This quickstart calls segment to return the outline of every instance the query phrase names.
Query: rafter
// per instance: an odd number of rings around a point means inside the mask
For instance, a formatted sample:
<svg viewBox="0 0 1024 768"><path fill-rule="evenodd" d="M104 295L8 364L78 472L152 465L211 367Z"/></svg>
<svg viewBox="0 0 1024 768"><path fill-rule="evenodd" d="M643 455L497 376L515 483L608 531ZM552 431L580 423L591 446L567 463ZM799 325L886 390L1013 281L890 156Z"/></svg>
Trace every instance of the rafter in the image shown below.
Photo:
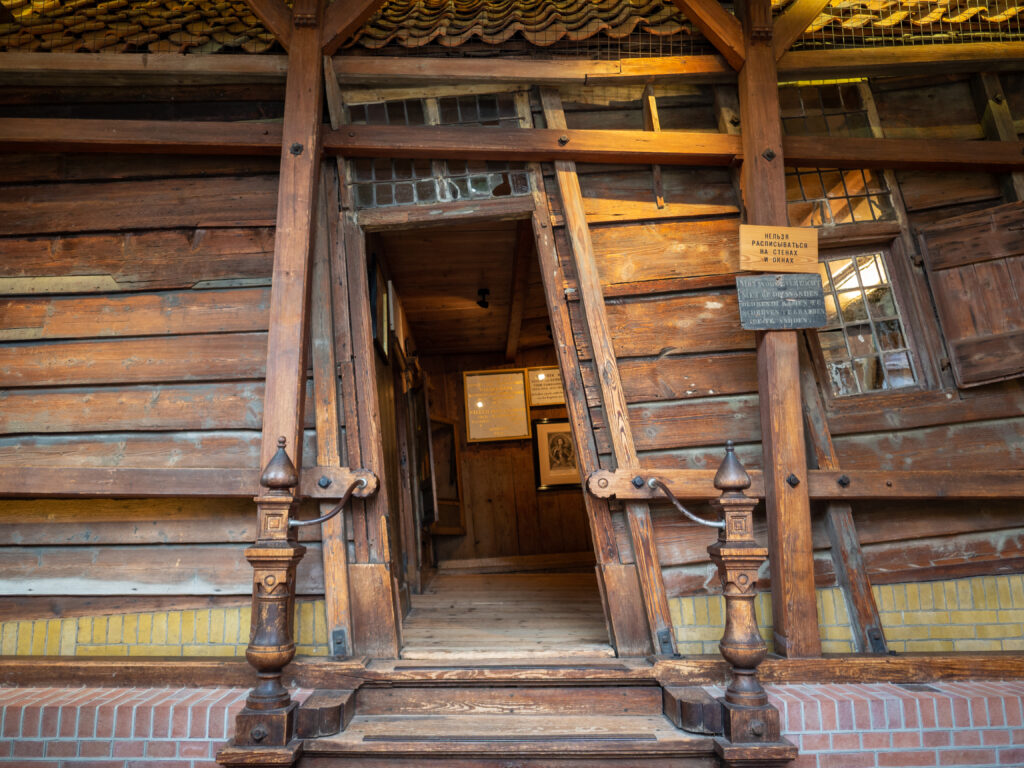
<svg viewBox="0 0 1024 768"><path fill-rule="evenodd" d="M828 4L829 0L795 0L795 2L774 20L772 41L775 58L779 59L807 29Z"/></svg>
<svg viewBox="0 0 1024 768"><path fill-rule="evenodd" d="M292 13L283 0L245 0L246 3L263 24L274 36L287 51L291 42L292 22Z"/></svg>
<svg viewBox="0 0 1024 768"><path fill-rule="evenodd" d="M672 0L675 4L700 30L718 51L735 70L740 70L744 61L744 50L741 25L737 18L723 8L717 0Z"/></svg>
<svg viewBox="0 0 1024 768"><path fill-rule="evenodd" d="M376 13L386 0L335 0L329 7L325 10L321 40L324 55L333 55L340 45Z"/></svg>

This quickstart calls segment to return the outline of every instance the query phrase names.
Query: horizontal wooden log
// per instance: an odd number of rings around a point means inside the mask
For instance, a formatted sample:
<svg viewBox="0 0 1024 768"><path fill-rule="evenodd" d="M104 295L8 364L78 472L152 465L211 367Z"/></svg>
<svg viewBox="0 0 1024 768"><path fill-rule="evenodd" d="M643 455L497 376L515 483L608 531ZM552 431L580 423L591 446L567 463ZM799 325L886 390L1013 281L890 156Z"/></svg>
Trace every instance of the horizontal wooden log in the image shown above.
<svg viewBox="0 0 1024 768"><path fill-rule="evenodd" d="M1022 465L1020 446L1024 445L1024 418L1018 417L978 422L972 422L877 434L839 435L833 441L840 466L852 469L900 469L946 471L966 481L987 469L1016 470Z"/></svg>
<svg viewBox="0 0 1024 768"><path fill-rule="evenodd" d="M674 296L648 301L612 301L607 303L606 310L616 356L620 358L701 352L722 352L732 350L745 350L754 348L754 335L740 327L736 295L732 293L721 293L690 296ZM581 359L591 359L590 347L578 341L579 352ZM573 303L570 307L575 328L578 324L578 308ZM577 340L585 337L577 333Z"/></svg>
<svg viewBox="0 0 1024 768"><path fill-rule="evenodd" d="M30 619L72 618L76 617L124 614L124 598L120 596L87 597L83 596L64 597L60 596L32 597L19 596L14 598L0 598L0 622ZM142 612L248 606L251 602L251 596L154 596L132 599L132 607L134 611Z"/></svg>
<svg viewBox="0 0 1024 768"><path fill-rule="evenodd" d="M245 559L239 544L209 545L181 545L113 547L0 547L0 592L7 595L173 595L246 594L252 591L252 568ZM323 594L322 560L318 544L310 543L298 567L297 590L299 594Z"/></svg>
<svg viewBox="0 0 1024 768"><path fill-rule="evenodd" d="M641 284L648 281L716 275L732 275L739 271L738 243L739 223L734 217L697 221L679 221L592 227L591 235L602 286L624 283Z"/></svg>
<svg viewBox="0 0 1024 768"><path fill-rule="evenodd" d="M0 261L0 294L34 294L110 292L145 289L173 289L236 283L269 282L272 269L274 230L268 227L174 230L95 235L77 235L5 239L3 246L6 258Z"/></svg>
<svg viewBox="0 0 1024 768"><path fill-rule="evenodd" d="M28 344L22 343L0 343L0 387L59 386L92 384L197 381L225 379L260 379L264 377L267 342L265 332L78 341L60 341Z"/></svg>
<svg viewBox="0 0 1024 768"><path fill-rule="evenodd" d="M858 539L863 546L888 542L908 542L919 539L1013 529L1024 525L1024 515L1015 501L981 501L973 499L960 501L936 500L913 502L904 500L859 502L855 507L854 514ZM656 543L663 568L709 562L707 550L716 533L685 518L674 507L658 504L652 508ZM811 520L814 550L828 550L831 546L822 515L817 515ZM690 502L686 505L695 515L711 520L715 518L712 508L705 502ZM759 507L755 519L755 538L765 542L767 534L763 514L763 508ZM613 520L619 544L628 546L628 532L621 517Z"/></svg>
<svg viewBox="0 0 1024 768"><path fill-rule="evenodd" d="M973 471L969 473L956 473L941 471L893 471L853 470L843 471L805 470L809 496L814 500L919 499L987 499L1024 498L1024 470ZM648 488L646 480L655 477L661 480L681 499L712 499L721 495L713 486L714 470L648 469L640 471L627 469L613 471L600 470L590 475L586 485L588 491L599 498L657 500L665 498L660 490ZM763 480L759 470L749 471L752 486L745 492L751 497L764 498ZM638 489L632 482L638 475L643 481Z"/></svg>
<svg viewBox="0 0 1024 768"><path fill-rule="evenodd" d="M337 130L324 130L324 153L349 157L453 158L522 161L576 160L582 162L706 166L729 166L742 159L740 136L696 131L636 131L551 129L508 129L460 126L349 125ZM1024 169L1023 142L970 141L791 136L783 138L783 155L788 165L811 167L995 171L1010 172ZM155 152L165 147L175 153L187 141L187 152L268 153L268 147L253 148L252 130L236 128L244 123L173 122L175 139L169 144L154 144L149 137L164 130L159 121L115 121L120 139L116 152ZM9 151L52 150L109 152L112 140L96 136L96 125L80 126L77 120L47 121L44 141L39 141L32 126L14 118L0 119L0 148ZM215 197L207 201L206 217L218 215L227 219L218 225L231 226L239 211L220 211ZM197 209L164 226L202 225L207 220ZM186 138L199 130L206 136L216 129L216 142L204 146L202 137ZM39 224L28 223L10 233L45 231L28 228ZM164 206L163 218L173 217L174 206ZM111 125L103 127L105 134L115 130ZM244 223L255 223L256 212ZM188 199L177 192L177 198L183 203ZM163 194L176 195L173 187Z"/></svg>
<svg viewBox="0 0 1024 768"><path fill-rule="evenodd" d="M0 390L0 435L92 432L227 430L258 430L262 428L264 405L264 383L260 381L199 384L117 387ZM306 427L315 426L313 413L306 415Z"/></svg>
<svg viewBox="0 0 1024 768"><path fill-rule="evenodd" d="M46 234L50 233L115 231L185 227L233 227L274 225L276 217L277 177L273 175L249 176L31 185L0 189L0 235Z"/></svg>
<svg viewBox="0 0 1024 768"><path fill-rule="evenodd" d="M711 445L721 445L725 437L740 442L760 441L758 399L756 394L730 397L711 397L679 402L641 403L628 406L628 414L637 450L653 450ZM602 409L594 408L591 413L599 452L607 452L611 448Z"/></svg>
<svg viewBox="0 0 1024 768"><path fill-rule="evenodd" d="M4 301L0 321L0 340L77 339L103 337L165 335L263 331L267 330L270 288L250 288L137 294L122 296L41 298L37 297L14 298Z"/></svg>
<svg viewBox="0 0 1024 768"><path fill-rule="evenodd" d="M963 172L939 173L920 171L900 171L896 175L907 211L911 212L951 205L961 205L980 201L995 200L1000 198L998 183L992 174Z"/></svg>
<svg viewBox="0 0 1024 768"><path fill-rule="evenodd" d="M752 393L757 391L756 357L751 351L722 354L621 359L618 365L624 393L628 403L651 402L697 398L713 396ZM592 363L583 363L581 369L589 406L601 404L595 373Z"/></svg>
<svg viewBox="0 0 1024 768"><path fill-rule="evenodd" d="M0 154L0 177L8 183L87 181L157 178L191 176L232 176L257 173L275 174L279 169L279 157L213 155L79 154L50 154L33 152L24 154ZM37 101L44 97L36 89L27 89ZM68 99L68 92L61 91L53 99ZM218 109L216 102L208 104L211 109Z"/></svg>
<svg viewBox="0 0 1024 768"><path fill-rule="evenodd" d="M260 155L275 156L280 154L282 132L281 123L229 122L190 122L180 130L175 129L176 121L112 120L75 119L77 135L69 135L64 120L56 118L21 118L11 117L0 120L0 152L16 152L26 150L41 150L47 152L77 152L87 143L91 152L146 153L157 151L166 154L218 154L224 151L242 155Z"/></svg>
<svg viewBox="0 0 1024 768"><path fill-rule="evenodd" d="M7 468L0 479L0 497L95 497L118 498L167 497L245 498L259 495L259 469L94 467L44 467L27 465ZM367 484L352 494L362 498L376 493L377 479L373 473L358 468L306 466L300 477L299 495L306 498L339 499L353 480L364 479ZM330 481L326 488L319 484L323 477Z"/></svg>

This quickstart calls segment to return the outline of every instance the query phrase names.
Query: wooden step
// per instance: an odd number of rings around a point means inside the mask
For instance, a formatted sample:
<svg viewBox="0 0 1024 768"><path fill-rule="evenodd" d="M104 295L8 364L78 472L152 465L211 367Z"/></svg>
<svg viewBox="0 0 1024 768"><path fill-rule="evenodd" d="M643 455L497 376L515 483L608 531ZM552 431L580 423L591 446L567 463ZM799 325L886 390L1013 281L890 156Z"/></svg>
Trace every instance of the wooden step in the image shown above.
<svg viewBox="0 0 1024 768"><path fill-rule="evenodd" d="M579 765L657 765L647 760L677 760L673 765L714 765L712 738L679 732L663 715L529 715L518 713L497 714L411 715L356 715L343 734L305 741L303 766L325 768L337 760L339 766L364 765L360 760L385 759L388 765L424 766L443 759L445 766L456 765L450 759L462 759L468 765L523 765L522 760L538 760L544 765L561 765L568 760L582 761Z"/></svg>
<svg viewBox="0 0 1024 768"><path fill-rule="evenodd" d="M423 685L383 687L366 685L357 692L355 713L363 716L406 715L500 715L508 714L537 715L656 715L663 712L663 690L658 685L550 686L523 685L456 687L440 687Z"/></svg>

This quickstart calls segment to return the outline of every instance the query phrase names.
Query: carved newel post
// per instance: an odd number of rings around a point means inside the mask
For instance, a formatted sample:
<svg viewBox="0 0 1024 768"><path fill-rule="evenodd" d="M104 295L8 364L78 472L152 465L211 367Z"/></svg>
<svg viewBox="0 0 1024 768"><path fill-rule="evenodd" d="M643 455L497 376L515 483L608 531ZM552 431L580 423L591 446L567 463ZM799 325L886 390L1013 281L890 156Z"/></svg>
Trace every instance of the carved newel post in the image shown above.
<svg viewBox="0 0 1024 768"><path fill-rule="evenodd" d="M282 436L278 442L278 449L261 476L261 484L266 490L257 498L259 527L257 542L244 552L254 571L251 632L246 658L257 671L259 682L249 695L245 707L237 717L233 746L260 748L287 747L293 742L296 705L281 682L282 671L295 655L293 628L296 567L306 549L297 543L294 531L289 525L289 518L295 504L294 488L298 483L298 474L285 449L286 440Z"/></svg>
<svg viewBox="0 0 1024 768"><path fill-rule="evenodd" d="M779 713L768 701L767 696L757 677L757 667L767 656L767 647L759 632L754 604L758 570L769 554L767 549L758 545L753 533L753 511L758 499L746 496L743 491L750 486L750 478L735 455L733 443L728 441L725 455L713 483L723 494L711 504L719 510L724 524L715 543L707 549L717 568L723 587L726 617L725 630L719 646L722 655L731 666L732 680L720 702L722 706L725 743L718 746L726 765L783 764L797 755L795 747L781 740ZM745 762L754 758L753 744L760 745L754 763Z"/></svg>

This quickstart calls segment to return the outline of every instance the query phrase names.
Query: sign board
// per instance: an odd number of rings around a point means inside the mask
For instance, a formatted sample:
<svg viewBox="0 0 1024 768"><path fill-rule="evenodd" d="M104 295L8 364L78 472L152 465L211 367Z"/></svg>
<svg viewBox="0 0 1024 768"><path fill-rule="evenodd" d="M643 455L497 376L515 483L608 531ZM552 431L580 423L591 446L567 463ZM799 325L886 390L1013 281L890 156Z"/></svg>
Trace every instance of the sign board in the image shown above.
<svg viewBox="0 0 1024 768"><path fill-rule="evenodd" d="M777 227L740 224L740 266L742 270L759 271L806 273L817 271L818 249L818 232L816 228L794 227Z"/></svg>
<svg viewBox="0 0 1024 768"><path fill-rule="evenodd" d="M528 368L530 406L534 407L550 405L563 405L565 400L559 368L555 367Z"/></svg>
<svg viewBox="0 0 1024 768"><path fill-rule="evenodd" d="M822 327L827 323L822 282L819 274L792 274L787 275L738 276L736 280L741 326L748 330L790 330Z"/></svg>
<svg viewBox="0 0 1024 768"><path fill-rule="evenodd" d="M468 371L463 374L466 416L467 442L491 441L530 438L532 429L528 417L526 369L497 369L488 371Z"/></svg>

